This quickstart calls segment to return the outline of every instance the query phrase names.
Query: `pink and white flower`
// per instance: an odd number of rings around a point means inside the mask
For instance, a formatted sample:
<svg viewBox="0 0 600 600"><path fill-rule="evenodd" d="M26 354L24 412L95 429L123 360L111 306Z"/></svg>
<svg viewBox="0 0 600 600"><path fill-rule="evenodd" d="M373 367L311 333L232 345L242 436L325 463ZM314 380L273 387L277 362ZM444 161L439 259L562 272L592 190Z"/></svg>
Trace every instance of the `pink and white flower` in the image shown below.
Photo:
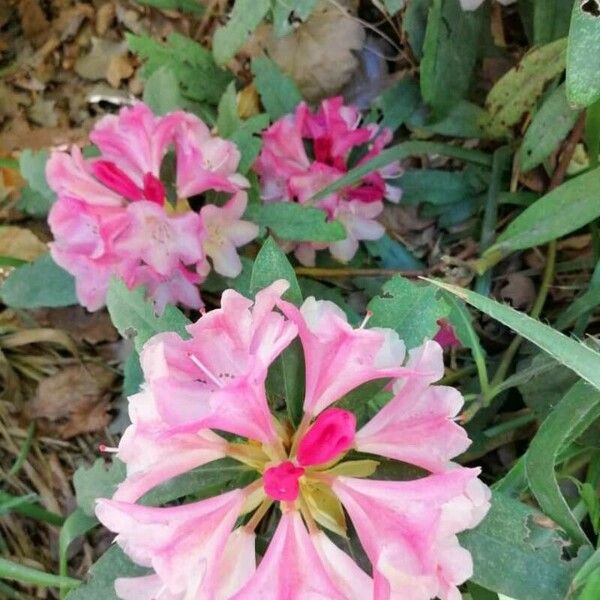
<svg viewBox="0 0 600 600"><path fill-rule="evenodd" d="M205 124L193 115L179 111L156 117L144 103L138 103L130 108L123 108L118 115L105 117L98 122L89 137L100 151L100 157L85 159L76 146L68 153L54 151L47 164L47 180L58 197L51 210L48 221L55 240L49 247L55 261L75 277L78 299L90 310L96 310L104 305L110 277L114 275L124 280L129 288L145 285L159 313L167 303L179 302L194 308L203 307L197 286L210 271L209 255L216 271L226 276L239 274L240 264L236 249L256 237L259 228L241 219L246 207L246 194L241 190L249 184L237 171L240 156L235 144L211 135ZM208 190L216 190L233 195L223 208L207 204L200 214L191 210L185 199ZM161 178L161 164L171 148L175 150L177 203L174 207L167 198L165 183Z"/></svg>
<svg viewBox="0 0 600 600"><path fill-rule="evenodd" d="M285 247L293 248L299 261L306 265L314 265L316 251L328 248L336 259L346 263L355 255L360 240L378 240L384 233L384 227L375 220L382 211L384 198L396 203L400 200L401 190L386 181L398 177L402 170L397 161L362 178L359 183L344 188L318 201L313 200L313 196L323 188L344 176L349 170L353 152L365 147L366 151L356 164L363 164L378 155L391 140L391 132L374 124L361 125L361 115L356 107L344 105L341 96L324 100L317 112L312 114L305 103L301 103L293 114L282 117L263 133L263 147L254 167L260 178L263 202L296 202L325 210L329 219L337 219L345 226L347 234L346 240L328 244L305 242Z"/></svg>
<svg viewBox="0 0 600 600"><path fill-rule="evenodd" d="M187 600L191 598L301 600L431 600L459 600L458 586L472 575L472 559L456 538L459 532L477 526L489 508L489 491L478 479L479 470L461 467L451 461L470 444L463 429L454 421L463 401L455 389L433 384L443 375L443 352L433 340L405 354L404 344L392 330L349 326L343 312L333 303L308 298L299 309L281 298L289 284L279 280L257 294L254 303L231 290L225 291L221 308L209 312L188 328L189 340L167 332L148 340L140 358L146 381L142 391L129 399L132 422L115 452L127 466L127 476L112 500L99 500L98 518L117 535L116 541L136 563L153 568L153 574L139 578L116 580L116 592L123 600ZM168 508L150 508L136 503L147 491L175 476L223 457L238 460L255 476L245 486L208 499ZM299 339L304 355L306 377L303 419L296 428L283 415L271 411L265 385L270 366L294 339ZM370 420L357 429L357 416L346 407L334 406L350 392L376 380L393 398ZM344 505L372 567L369 575L330 539L326 531L345 532ZM424 468L423 476L409 482L377 479L378 455ZM254 534L263 519L280 518L268 547L256 566ZM353 459L353 450L371 454L374 460Z"/></svg>

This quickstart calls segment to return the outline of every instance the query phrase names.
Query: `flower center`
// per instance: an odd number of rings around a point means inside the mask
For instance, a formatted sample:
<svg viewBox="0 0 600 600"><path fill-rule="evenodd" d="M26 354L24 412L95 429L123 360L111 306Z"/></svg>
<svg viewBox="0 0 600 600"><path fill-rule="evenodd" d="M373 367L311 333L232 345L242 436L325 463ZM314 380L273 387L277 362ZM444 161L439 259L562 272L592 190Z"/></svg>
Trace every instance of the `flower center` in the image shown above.
<svg viewBox="0 0 600 600"><path fill-rule="evenodd" d="M299 494L299 479L304 473L304 468L295 466L291 461L286 461L276 466L266 469L263 475L264 490L267 495L276 500L283 501L295 501Z"/></svg>

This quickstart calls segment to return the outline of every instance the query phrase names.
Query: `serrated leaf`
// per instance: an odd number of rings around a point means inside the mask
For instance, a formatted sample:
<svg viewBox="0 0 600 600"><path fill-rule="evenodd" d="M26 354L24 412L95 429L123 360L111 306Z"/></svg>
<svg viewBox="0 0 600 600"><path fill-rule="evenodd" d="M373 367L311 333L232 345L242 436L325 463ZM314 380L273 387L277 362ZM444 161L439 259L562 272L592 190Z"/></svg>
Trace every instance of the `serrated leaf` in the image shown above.
<svg viewBox="0 0 600 600"><path fill-rule="evenodd" d="M492 496L492 506L484 521L475 529L459 534L461 545L471 552L474 563L473 581L490 590L521 600L564 600L573 578L590 553L588 547L581 549L577 557L570 560L562 557L565 541L545 515L518 501L495 492Z"/></svg>
<svg viewBox="0 0 600 600"><path fill-rule="evenodd" d="M251 288L252 296L278 279L285 279L290 283L290 287L284 295L285 298L297 305L302 304L302 296L295 272L292 266L283 252L272 238L268 238L264 243L255 260L251 280Z"/></svg>
<svg viewBox="0 0 600 600"><path fill-rule="evenodd" d="M229 61L243 45L250 35L266 16L272 6L270 0L236 0L228 21L226 25L216 30L213 37L213 54L217 63L222 65Z"/></svg>
<svg viewBox="0 0 600 600"><path fill-rule="evenodd" d="M421 97L419 85L413 78L406 77L401 80L389 88L378 98L377 103L381 110L383 117L379 125L383 128L390 128L393 132L408 120L418 107L421 101Z"/></svg>
<svg viewBox="0 0 600 600"><path fill-rule="evenodd" d="M163 115L181 108L182 104L182 99L179 88L177 78L174 72L163 66L152 73L145 83L143 94L143 100L152 110L157 115Z"/></svg>
<svg viewBox="0 0 600 600"><path fill-rule="evenodd" d="M578 1L573 4L569 33L566 65L567 69L566 78L567 97L570 102L581 107L589 106L600 98L600 54L596 51L600 46L600 18L591 12L587 12L583 7L594 6L593 2L587 3L582 1Z"/></svg>
<svg viewBox="0 0 600 600"><path fill-rule="evenodd" d="M328 221L326 212L317 208L290 202L291 203L269 203L251 206L246 213L253 221L262 226L268 227L279 239L293 241L310 241L321 242L342 240L346 238L346 231L342 223L336 220Z"/></svg>
<svg viewBox="0 0 600 600"><path fill-rule="evenodd" d="M404 341L408 349L421 345L426 339L432 339L439 328L437 321L448 314L449 308L434 286L413 283L399 275L386 282L380 295L373 298L368 305L373 314L369 322L369 327L387 327L395 330Z"/></svg>
<svg viewBox="0 0 600 600"><path fill-rule="evenodd" d="M559 145L571 130L577 121L580 111L572 109L566 98L564 83L556 89L546 100L534 117L524 136L520 152L520 162L522 171L528 171L539 165L557 149Z"/></svg>
<svg viewBox="0 0 600 600"><path fill-rule="evenodd" d="M579 342L568 337L548 326L506 305L502 304L469 290L437 281L430 280L431 283L454 294L476 308L507 326L536 345L598 389L600 389L600 354Z"/></svg>
<svg viewBox="0 0 600 600"><path fill-rule="evenodd" d="M114 580L120 577L134 577L148 574L148 569L135 565L124 553L118 545L112 545L89 570L89 580L67 596L67 600L119 600L114 588Z"/></svg>
<svg viewBox="0 0 600 600"><path fill-rule="evenodd" d="M217 127L219 136L228 138L240 127L241 120L238 114L237 98L235 82L231 82L224 93L219 102L218 108Z"/></svg>
<svg viewBox="0 0 600 600"><path fill-rule="evenodd" d="M497 81L488 95L485 103L487 114L482 123L484 129L491 137L499 137L509 135L511 128L519 122L524 114L532 110L548 82L561 74L565 67L566 57L566 39L561 39L549 44L530 50L515 67L511 69Z"/></svg>
<svg viewBox="0 0 600 600"><path fill-rule="evenodd" d="M55 263L48 253L32 263L19 267L12 272L0 288L0 296L3 303L10 307L28 309L47 307L60 307L78 304L75 288L74 278Z"/></svg>
<svg viewBox="0 0 600 600"><path fill-rule="evenodd" d="M107 466L105 462L102 458L98 458L91 467L80 466L75 472L73 476L73 484L75 491L78 506L85 514L91 517L95 515L95 503L98 498L111 498L115 492L118 485L124 480L126 471L124 463L118 460L113 460L111 464Z"/></svg>
<svg viewBox="0 0 600 600"><path fill-rule="evenodd" d="M146 35L138 35L127 34L127 40L131 51L137 53L145 62L141 73L146 79L163 66L175 74L180 87L181 92L185 97L198 102L206 102L217 105L228 84L233 79L231 74L217 66L210 52L192 39L176 33L172 33L168 36L166 44L161 43Z"/></svg>
<svg viewBox="0 0 600 600"><path fill-rule="evenodd" d="M281 70L274 62L267 58L261 57L257 57L252 60L251 68L255 78L254 82L258 92L260 94L262 103L272 120L276 120L285 115L293 112L298 104L302 101L302 96L296 85L292 79L281 71Z"/></svg>
<svg viewBox="0 0 600 600"><path fill-rule="evenodd" d="M561 493L554 469L559 452L568 442L572 441L600 416L600 391L581 381L574 385L544 421L531 442L525 457L526 472L530 487L542 510L565 530L576 544L590 544L588 539Z"/></svg>
<svg viewBox="0 0 600 600"><path fill-rule="evenodd" d="M130 291L123 281L113 278L110 283L107 295L107 306L113 323L118 330L122 337L133 340L136 350L140 351L147 340L158 333L168 331L175 332L184 338L189 337L186 330L189 321L182 312L173 306L168 305L161 316L157 316L151 303L145 296L145 291L142 286Z"/></svg>
<svg viewBox="0 0 600 600"><path fill-rule="evenodd" d="M592 190L597 190L600 185L600 167L567 181L532 204L513 220L497 239L496 243L483 254L483 261L488 266L497 262L503 257L514 251L540 245L568 234L591 222L600 216L600 204Z"/></svg>
<svg viewBox="0 0 600 600"><path fill-rule="evenodd" d="M469 89L478 54L482 29L487 8L483 6L474 11L464 11L457 0L434 0L429 11L421 64L421 90L423 98L433 109L434 113L439 116L447 114L452 107L465 97Z"/></svg>

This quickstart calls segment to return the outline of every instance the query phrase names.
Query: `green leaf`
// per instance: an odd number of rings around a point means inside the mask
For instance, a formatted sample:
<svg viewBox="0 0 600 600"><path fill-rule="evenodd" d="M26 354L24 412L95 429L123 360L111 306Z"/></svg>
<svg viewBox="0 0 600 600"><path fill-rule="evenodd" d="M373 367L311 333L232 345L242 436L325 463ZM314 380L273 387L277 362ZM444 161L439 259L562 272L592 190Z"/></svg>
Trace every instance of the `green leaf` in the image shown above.
<svg viewBox="0 0 600 600"><path fill-rule="evenodd" d="M405 77L389 88L378 98L377 104L383 114L383 118L379 124L381 128L388 128L394 131L407 121L418 107L421 101L421 97L418 83L413 78Z"/></svg>
<svg viewBox="0 0 600 600"><path fill-rule="evenodd" d="M272 120L276 120L286 114L292 113L296 107L302 100L302 96L296 85L292 79L281 71L281 70L274 62L267 58L261 57L252 59L251 68L255 78L254 82L258 92L260 94L262 103Z"/></svg>
<svg viewBox="0 0 600 600"><path fill-rule="evenodd" d="M293 241L316 241L321 242L342 240L346 238L346 231L342 223L336 220L328 221L326 212L317 208L289 202L291 203L270 203L250 206L247 212L247 216L259 225L269 228L279 239Z"/></svg>
<svg viewBox="0 0 600 600"><path fill-rule="evenodd" d="M548 326L514 309L471 291L452 285L432 280L427 281L454 294L476 308L507 326L536 345L598 389L600 389L600 354L580 343L568 337Z"/></svg>
<svg viewBox="0 0 600 600"><path fill-rule="evenodd" d="M142 74L146 79L163 66L175 74L182 94L187 98L199 102L206 102L217 105L228 84L232 79L232 74L220 68L215 63L211 53L196 42L187 37L176 33L171 33L164 44L156 41L146 35L137 36L130 34L126 35L131 51L136 53L146 62L142 69Z"/></svg>
<svg viewBox="0 0 600 600"><path fill-rule="evenodd" d="M482 27L487 8L482 7L474 11L464 11L457 0L434 0L429 12L421 65L421 90L424 100L432 107L435 114L440 116L448 113L450 109L466 96L469 89L479 50Z"/></svg>
<svg viewBox="0 0 600 600"><path fill-rule="evenodd" d="M86 514L92 518L95 514L95 503L97 498L111 498L114 494L118 485L124 480L126 471L124 463L116 459L107 467L103 458L98 458L91 467L80 466L75 472L73 476L73 485L75 490L78 507Z"/></svg>
<svg viewBox="0 0 600 600"><path fill-rule="evenodd" d="M600 391L595 390L583 382L576 383L542 424L527 450L525 461L527 476L531 490L543 511L564 529L577 544L589 544L588 539L561 493L554 470L558 454L562 447L582 433L600 414Z"/></svg>
<svg viewBox="0 0 600 600"><path fill-rule="evenodd" d="M424 268L424 264L413 255L406 246L399 242L390 238L386 233L382 237L374 241L365 241L364 243L370 255L379 258L382 267L388 269L416 270L420 270Z"/></svg>
<svg viewBox="0 0 600 600"><path fill-rule="evenodd" d="M238 114L237 101L237 96L235 82L232 81L228 86L225 92L221 98L218 107L217 128L219 136L228 138L240 127L241 120Z"/></svg>
<svg viewBox="0 0 600 600"><path fill-rule="evenodd" d="M449 308L434 286L413 283L399 275L386 282L380 295L373 298L368 305L373 314L369 322L370 327L388 327L394 329L405 343L408 349L415 347L423 343L425 339L432 339L439 328L436 321L448 315Z"/></svg>
<svg viewBox="0 0 600 600"><path fill-rule="evenodd" d="M559 145L572 129L581 111L573 110L567 100L565 92L565 85L563 84L556 89L547 99L534 117L525 134L520 153L520 162L522 171L529 171L540 164L557 149Z"/></svg>
<svg viewBox="0 0 600 600"><path fill-rule="evenodd" d="M533 5L533 16L534 44L539 45L548 43L560 38L567 36L569 28L569 21L573 0L534 0Z"/></svg>
<svg viewBox="0 0 600 600"><path fill-rule="evenodd" d="M564 600L574 575L590 553L587 547L581 550L575 559L568 560L562 557L565 542L542 513L504 495L494 492L492 496L492 507L484 520L476 529L459 534L461 545L471 552L474 563L474 572L472 581L488 589L519 600Z"/></svg>
<svg viewBox="0 0 600 600"><path fill-rule="evenodd" d="M563 236L582 227L600 216L600 205L595 194L589 192L600 187L600 167L567 181L532 204L510 223L494 244L483 254L482 265L487 267L514 251L540 245Z"/></svg>
<svg viewBox="0 0 600 600"><path fill-rule="evenodd" d="M68 577L63 577L35 569L16 562L10 561L0 557L0 579L6 579L43 587L61 587L73 588L80 584L79 580Z"/></svg>
<svg viewBox="0 0 600 600"><path fill-rule="evenodd" d="M483 129L480 122L485 118L486 113L481 107L461 99L441 120L431 122L429 113L424 107L412 113L407 122L407 126L418 134L422 132L426 134L436 134L449 137L470 138L484 137Z"/></svg>
<svg viewBox="0 0 600 600"><path fill-rule="evenodd" d="M61 577L66 577L68 573L68 550L71 544L74 540L88 532L99 524L98 520L94 517L88 515L80 509L76 509L68 517L62 527L59 536L59 571ZM61 591L61 597L63 597L63 588Z"/></svg>
<svg viewBox="0 0 600 600"><path fill-rule="evenodd" d="M19 160L19 168L21 174L28 184L21 192L21 197L18 204L18 208L34 216L41 217L46 216L56 199L56 194L49 186L47 182L45 173L46 165L49 156L47 151L43 150L36 152L26 148L21 154Z"/></svg>
<svg viewBox="0 0 600 600"><path fill-rule="evenodd" d="M179 109L182 105L182 98L180 92L177 78L174 72L164 66L154 71L147 80L144 85L143 100L152 110L156 115L162 115Z"/></svg>
<svg viewBox="0 0 600 600"><path fill-rule="evenodd" d="M551 43L531 50L523 57L519 63L498 80L489 93L486 100L487 115L482 124L486 132L493 137L509 136L511 128L520 121L524 113L531 111L544 90L547 83L562 73L565 67L566 47L566 39L561 39Z"/></svg>
<svg viewBox="0 0 600 600"><path fill-rule="evenodd" d="M570 103L583 107L589 106L600 98L600 54L596 51L600 46L600 19L589 11L589 7L598 6L593 2L574 2L569 32L566 66L567 70L566 77L567 97Z"/></svg>
<svg viewBox="0 0 600 600"><path fill-rule="evenodd" d="M241 158L237 169L243 174L247 174L260 151L262 142L259 133L269 125L269 118L267 114L262 113L253 116L245 121L242 121L238 129L231 134L230 138L237 146L240 152Z"/></svg>
<svg viewBox="0 0 600 600"><path fill-rule="evenodd" d="M402 191L402 202L408 204L418 204L424 202L435 204L446 204L463 201L465 197L473 195L474 190L463 172L445 171L430 169L411 169L404 173L398 180L398 184Z"/></svg>
<svg viewBox="0 0 600 600"><path fill-rule="evenodd" d="M410 0L403 17L401 24L408 41L411 49L416 58L421 60L423 52L428 16L432 0Z"/></svg>
<svg viewBox="0 0 600 600"><path fill-rule="evenodd" d="M594 271L590 280L588 289L574 300L559 316L554 325L554 327L561 330L568 327L583 315L590 312L600 305L600 259L594 269Z"/></svg>
<svg viewBox="0 0 600 600"><path fill-rule="evenodd" d="M225 26L217 29L213 37L213 54L217 63L222 65L229 61L243 45L250 35L266 16L272 6L270 0L236 0L228 22Z"/></svg>
<svg viewBox="0 0 600 600"><path fill-rule="evenodd" d="M133 290L129 290L123 281L113 278L110 283L107 295L107 305L113 324L119 331L122 337L133 340L136 350L140 351L147 340L158 333L168 331L175 332L184 338L188 337L186 326L189 325L189 321L182 312L173 306L168 305L161 316L157 316L151 303L145 296L145 291L143 287L139 287Z"/></svg>
<svg viewBox="0 0 600 600"><path fill-rule="evenodd" d="M297 305L302 304L302 296L295 272L292 266L283 252L272 238L269 237L264 243L255 260L251 280L251 286L252 296L278 279L285 279L290 283L290 287L283 297Z"/></svg>
<svg viewBox="0 0 600 600"><path fill-rule="evenodd" d="M384 167L397 160L401 160L413 156L439 154L485 166L491 166L491 156L483 152L437 142L407 141L382 151L379 155L365 163L353 168L344 176L322 189L311 198L315 200L321 199L345 187L352 185L370 173Z"/></svg>
<svg viewBox="0 0 600 600"><path fill-rule="evenodd" d="M385 8L388 12L390 16L394 16L398 12L405 6L405 0L382 0L383 4Z"/></svg>
<svg viewBox="0 0 600 600"><path fill-rule="evenodd" d="M300 22L305 22L309 17L316 6L317 0L296 0L293 2L275 2L272 10L274 29L276 36L282 37L294 31L296 25Z"/></svg>
<svg viewBox="0 0 600 600"><path fill-rule="evenodd" d="M55 263L49 254L41 257L32 263L21 266L12 272L0 288L0 296L4 304L13 308L31 309L45 307L60 307L78 304L75 288L74 278Z"/></svg>
<svg viewBox="0 0 600 600"><path fill-rule="evenodd" d="M135 0L139 3L144 5L166 10L180 11L195 15L201 15L204 11L204 7L200 4L199 0Z"/></svg>
<svg viewBox="0 0 600 600"><path fill-rule="evenodd" d="M89 580L67 596L67 600L119 600L114 589L114 580L120 577L134 577L147 574L148 570L133 563L117 545L112 545L89 570Z"/></svg>

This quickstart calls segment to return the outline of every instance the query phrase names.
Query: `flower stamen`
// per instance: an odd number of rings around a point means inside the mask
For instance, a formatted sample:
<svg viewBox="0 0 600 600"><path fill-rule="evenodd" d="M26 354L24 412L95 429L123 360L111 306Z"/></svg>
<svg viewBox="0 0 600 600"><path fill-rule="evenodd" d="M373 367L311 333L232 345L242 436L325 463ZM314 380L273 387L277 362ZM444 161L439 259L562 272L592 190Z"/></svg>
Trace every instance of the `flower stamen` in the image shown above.
<svg viewBox="0 0 600 600"><path fill-rule="evenodd" d="M214 383L217 387L222 388L224 387L224 383L211 371L193 354L188 354L188 356L193 363Z"/></svg>

